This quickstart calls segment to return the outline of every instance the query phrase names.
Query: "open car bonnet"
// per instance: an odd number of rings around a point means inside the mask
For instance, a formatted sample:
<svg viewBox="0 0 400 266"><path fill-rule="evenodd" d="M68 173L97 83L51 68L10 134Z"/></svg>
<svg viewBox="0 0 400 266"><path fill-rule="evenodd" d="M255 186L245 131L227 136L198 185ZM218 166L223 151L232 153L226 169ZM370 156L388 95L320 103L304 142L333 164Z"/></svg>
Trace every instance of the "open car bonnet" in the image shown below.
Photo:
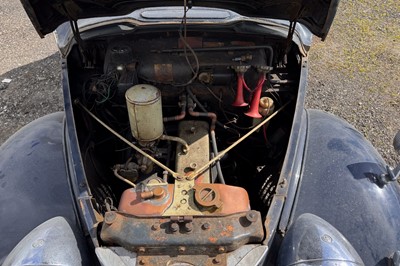
<svg viewBox="0 0 400 266"><path fill-rule="evenodd" d="M296 21L304 25L315 35L324 39L329 30L335 15L339 0L251 0L247 1L237 0L196 0L188 2L188 6L197 6L221 8L231 10L244 16L261 18L280 19L291 21ZM34 26L41 37L53 31L61 24L69 20L76 20L86 18L123 15L127 14L141 8L167 6L183 6L184 1L168 0L169 1L146 0L38 0L21 0L24 7Z"/></svg>

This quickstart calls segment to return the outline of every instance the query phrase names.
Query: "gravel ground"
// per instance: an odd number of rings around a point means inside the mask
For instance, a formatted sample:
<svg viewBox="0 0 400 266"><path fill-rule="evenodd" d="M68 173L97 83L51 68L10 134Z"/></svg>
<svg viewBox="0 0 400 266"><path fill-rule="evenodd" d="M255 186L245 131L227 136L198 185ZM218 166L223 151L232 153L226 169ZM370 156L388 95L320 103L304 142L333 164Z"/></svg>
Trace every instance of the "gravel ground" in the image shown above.
<svg viewBox="0 0 400 266"><path fill-rule="evenodd" d="M321 109L335 114L347 120L365 135L377 148L390 165L394 165L400 156L395 154L392 147L392 139L395 133L400 127L400 84L399 80L400 66L400 32L398 22L400 18L400 3L396 0L386 0L378 3L371 0L350 0L341 2L335 22L328 37L325 42L315 41L310 56L310 73L306 107ZM10 135L27 123L43 115L62 109L62 101L58 57L53 35L40 40L18 1L0 1L0 81L6 78L13 79L6 89L0 90L0 143L4 142Z"/></svg>
<svg viewBox="0 0 400 266"><path fill-rule="evenodd" d="M0 143L3 143L10 135L29 122L41 116L58 110L62 110L62 98L60 86L60 79L57 48L55 44L54 37L51 35L42 40L33 28L19 1L0 1L0 82L6 78L12 79L7 88L0 91Z"/></svg>

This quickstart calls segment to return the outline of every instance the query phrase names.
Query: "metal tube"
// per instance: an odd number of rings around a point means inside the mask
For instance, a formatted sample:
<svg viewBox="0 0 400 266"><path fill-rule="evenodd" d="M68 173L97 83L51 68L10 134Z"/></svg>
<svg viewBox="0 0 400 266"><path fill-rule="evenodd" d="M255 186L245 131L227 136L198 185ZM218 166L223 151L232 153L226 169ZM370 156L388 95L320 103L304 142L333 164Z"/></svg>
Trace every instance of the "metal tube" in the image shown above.
<svg viewBox="0 0 400 266"><path fill-rule="evenodd" d="M289 101L272 114L267 118L261 122L251 130L234 143L217 155L212 159L197 170L186 176L187 179L193 179L198 176L213 164L217 161L221 159L224 155L235 147L269 121L288 105L292 101ZM183 176L175 172L145 152L141 150L141 149L130 142L125 138L111 128L102 121L83 105L77 99L73 102L78 105L100 124L128 145L141 154L163 169L170 173L173 177L180 179L185 177Z"/></svg>
<svg viewBox="0 0 400 266"><path fill-rule="evenodd" d="M187 92L190 98L191 99L195 102L202 111L206 113L208 112L207 110L200 102L195 96L191 90L190 90L188 86L187 88ZM217 120L216 123L216 125L220 126L220 127L225 129L230 128L226 126Z"/></svg>
<svg viewBox="0 0 400 266"><path fill-rule="evenodd" d="M169 117L165 117L163 118L163 122L176 121L182 120L186 115L186 106L182 106L181 111L182 112L178 115Z"/></svg>
<svg viewBox="0 0 400 266"><path fill-rule="evenodd" d="M78 99L77 99L73 102L78 105L85 111L93 118L104 127L121 140L128 145L148 159L163 169L167 171L175 178L182 178L182 176L172 170L151 156L132 143L115 131L110 127L102 121L89 110L82 104L80 103Z"/></svg>
<svg viewBox="0 0 400 266"><path fill-rule="evenodd" d="M178 115L169 117L165 117L163 118L163 122L176 121L182 120L186 115L186 111L187 103L186 96L185 94L180 102L181 106L181 113Z"/></svg>
<svg viewBox="0 0 400 266"><path fill-rule="evenodd" d="M137 186L132 182L118 174L118 168L114 168L113 172L115 176L124 182L128 184L134 188Z"/></svg>
<svg viewBox="0 0 400 266"><path fill-rule="evenodd" d="M218 152L217 145L216 141L215 132L213 129L210 133L211 137L212 146L215 156L218 156ZM225 184L225 180L223 176L222 170L220 165L220 161L219 160L216 162L216 166L219 179L221 184Z"/></svg>
<svg viewBox="0 0 400 266"><path fill-rule="evenodd" d="M289 101L272 114L267 118L261 122L251 130L227 148L217 155L211 160L207 163L198 169L197 171L193 172L186 177L189 179L193 179L195 178L203 172L211 165L222 158L225 154L231 150L239 144L253 133L255 132L274 117L290 103L292 101Z"/></svg>
<svg viewBox="0 0 400 266"><path fill-rule="evenodd" d="M268 45L257 45L253 46L246 46L226 47L219 47L199 48L193 48L193 51L198 52L217 51L222 51L241 50L250 50L265 49L272 50L272 47ZM167 53L184 52L184 49L166 49L162 50L151 50L152 53Z"/></svg>
<svg viewBox="0 0 400 266"><path fill-rule="evenodd" d="M215 113L209 112L197 112L192 109L194 109L194 105L192 97L189 98L188 108L188 112L191 116L196 117L207 117L211 119L211 123L210 128L211 131L215 130L215 126L217 121L217 117Z"/></svg>
<svg viewBox="0 0 400 266"><path fill-rule="evenodd" d="M173 136L162 135L159 139L161 140L165 140L174 141L179 143L182 144L182 150L185 155L189 150L189 146L185 140L181 138Z"/></svg>
<svg viewBox="0 0 400 266"><path fill-rule="evenodd" d="M193 107L189 107L188 111L191 116L196 117L207 117L211 119L210 131L211 130L215 130L216 119L217 119L216 115L215 113L207 112L208 113L203 112L199 112L193 111Z"/></svg>
<svg viewBox="0 0 400 266"><path fill-rule="evenodd" d="M273 49L271 46L267 45L262 45L260 46L251 46L231 47L220 47L200 48L193 48L193 51L198 52L219 51L224 51L239 50L237 51L244 50L250 50L265 49L269 51L270 55L269 62L269 66L273 67L272 66L273 58ZM153 50L150 52L156 53L160 53L158 52L165 53L169 53L184 52L184 49L165 49L160 51L158 50Z"/></svg>

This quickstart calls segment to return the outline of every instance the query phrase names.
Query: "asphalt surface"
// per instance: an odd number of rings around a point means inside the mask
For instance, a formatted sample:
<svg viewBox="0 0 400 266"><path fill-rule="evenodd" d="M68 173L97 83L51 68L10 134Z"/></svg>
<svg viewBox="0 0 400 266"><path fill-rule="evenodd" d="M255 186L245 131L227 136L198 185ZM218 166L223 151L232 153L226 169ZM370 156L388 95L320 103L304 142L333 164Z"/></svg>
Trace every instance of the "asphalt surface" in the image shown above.
<svg viewBox="0 0 400 266"><path fill-rule="evenodd" d="M53 35L49 35L45 39L41 39L33 28L29 19L23 9L19 1L0 1L0 46L1 50L0 63L0 76L11 70L45 58L57 52Z"/></svg>
<svg viewBox="0 0 400 266"><path fill-rule="evenodd" d="M349 36L348 40L343 38L342 32L345 27L349 27L347 6L341 6L335 23L325 43L317 42L310 55L310 68L309 87L307 97L307 107L316 108L331 112L347 120L365 135L377 148L390 165L398 161L400 156L395 154L391 145L393 136L400 127L400 95L399 70L398 63L400 58L399 43L399 37L395 38L391 44L391 48L383 51L382 60L367 68L374 76L359 73L356 67L351 64L363 62L356 57L350 59L350 65L346 63L349 55L342 52L358 44L355 36ZM27 123L39 117L52 112L62 110L62 101L59 66L59 59L53 35L49 35L45 39L41 39L33 28L19 1L0 1L0 83L4 78L12 79L8 85L0 87L0 143L4 142L10 135ZM399 8L397 3L394 14L394 18L390 17L393 12L392 6L388 7L391 12L388 19L396 19L400 17L396 12ZM385 88L384 92L380 89L383 83ZM350 34L355 29L349 29ZM363 6L354 6L359 9Z"/></svg>
<svg viewBox="0 0 400 266"><path fill-rule="evenodd" d="M10 135L29 122L41 116L58 110L62 110L62 101L57 48L55 44L54 36L51 34L44 39L41 39L33 28L29 19L23 9L20 1L0 1L0 82L7 78L12 80L9 84L1 84L0 97L0 143L3 143Z"/></svg>

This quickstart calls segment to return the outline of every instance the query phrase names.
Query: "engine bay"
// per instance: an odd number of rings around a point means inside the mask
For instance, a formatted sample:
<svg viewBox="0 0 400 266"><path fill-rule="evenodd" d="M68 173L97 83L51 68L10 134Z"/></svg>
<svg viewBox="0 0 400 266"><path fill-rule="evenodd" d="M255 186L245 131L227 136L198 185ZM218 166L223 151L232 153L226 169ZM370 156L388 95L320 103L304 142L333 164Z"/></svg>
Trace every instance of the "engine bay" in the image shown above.
<svg viewBox="0 0 400 266"><path fill-rule="evenodd" d="M123 247L140 255L142 259L157 264L153 256L162 261L172 256L188 256L186 261L191 261L190 255L212 259L213 255L230 253L247 244L262 242L265 236L264 218L269 209L280 174L291 129L300 75L300 56L296 45L287 46L287 39L257 34L233 34L229 32L189 31L183 36L175 31L154 32L148 31L130 36L99 38L87 42L84 54L75 46L68 59L68 66L71 98L80 104L74 106L75 121L82 158L94 208L100 218L99 237L102 245ZM93 117L98 118L104 125L95 121Z"/></svg>

